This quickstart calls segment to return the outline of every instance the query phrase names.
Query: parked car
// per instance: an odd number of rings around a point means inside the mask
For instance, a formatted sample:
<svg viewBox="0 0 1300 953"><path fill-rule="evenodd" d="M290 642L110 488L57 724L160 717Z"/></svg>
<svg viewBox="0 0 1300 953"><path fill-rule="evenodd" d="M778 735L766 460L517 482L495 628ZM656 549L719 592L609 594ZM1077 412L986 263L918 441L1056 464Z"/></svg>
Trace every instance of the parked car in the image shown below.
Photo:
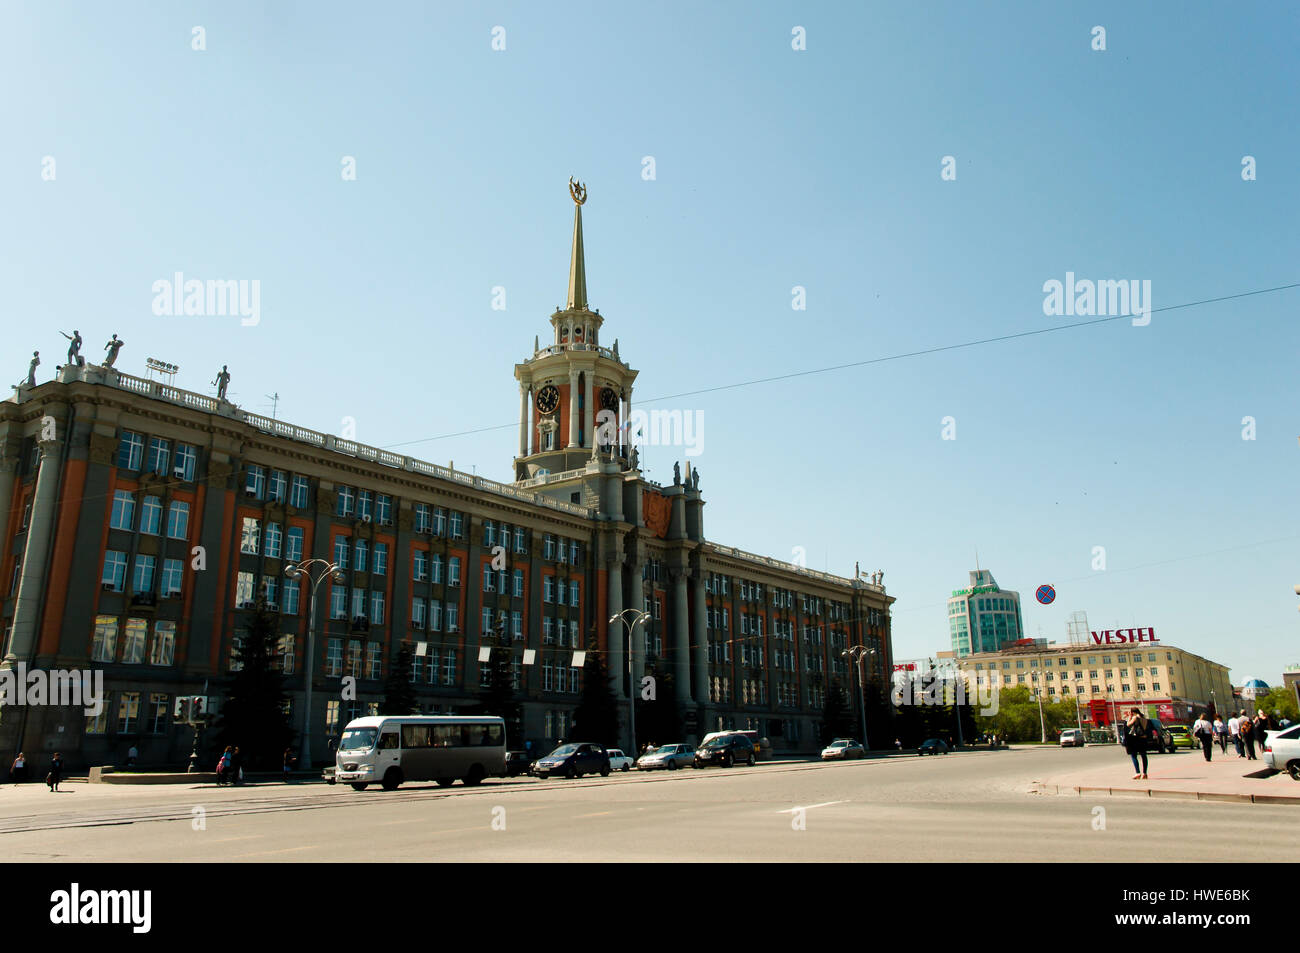
<svg viewBox="0 0 1300 953"><path fill-rule="evenodd" d="M531 767L531 763L526 752L520 751L512 751L506 753L506 774L509 778L530 773Z"/></svg>
<svg viewBox="0 0 1300 953"><path fill-rule="evenodd" d="M854 740L842 738L833 740L821 753L822 760L844 760L858 758L863 758L865 753L863 747Z"/></svg>
<svg viewBox="0 0 1300 953"><path fill-rule="evenodd" d="M1167 727L1168 732L1172 739L1172 747L1194 749L1200 746L1197 740L1192 736L1190 728L1186 725L1178 724L1172 724Z"/></svg>
<svg viewBox="0 0 1300 953"><path fill-rule="evenodd" d="M1263 746L1263 759L1268 766L1279 771L1286 770L1292 779L1300 782L1300 725L1294 725L1278 731L1267 731Z"/></svg>
<svg viewBox="0 0 1300 953"><path fill-rule="evenodd" d="M770 760L772 749L770 740L762 736L755 730L742 730L730 729L725 731L713 732L705 735L701 742L701 747L716 738L731 734L740 734L749 739L754 748L755 757L761 760Z"/></svg>
<svg viewBox="0 0 1300 953"><path fill-rule="evenodd" d="M607 749L608 758L611 770L617 770L625 772L629 771L634 764L633 759L624 754L623 750L617 749Z"/></svg>
<svg viewBox="0 0 1300 953"><path fill-rule="evenodd" d="M703 743L694 753L693 766L699 768L715 765L729 767L742 762L752 766L756 763L756 754L752 742L741 733L727 733Z"/></svg>
<svg viewBox="0 0 1300 953"><path fill-rule="evenodd" d="M692 745L681 743L663 745L644 754L636 763L637 770L649 770L660 769L675 770L679 768L692 766L694 758L695 749Z"/></svg>
<svg viewBox="0 0 1300 953"><path fill-rule="evenodd" d="M599 773L603 777L608 776L611 770L609 758L604 748L598 745L587 743L570 743L561 746L535 763L533 767L533 775L542 779L558 774L570 779L589 774Z"/></svg>
<svg viewBox="0 0 1300 953"><path fill-rule="evenodd" d="M1151 737L1148 742L1148 747L1159 753L1174 753L1176 750L1173 737L1169 730L1158 719L1150 718L1148 724Z"/></svg>
<svg viewBox="0 0 1300 953"><path fill-rule="evenodd" d="M929 754L933 755L949 753L949 747L947 743L941 739L936 738L932 738L924 741L917 749L918 755L924 755Z"/></svg>
<svg viewBox="0 0 1300 953"><path fill-rule="evenodd" d="M1083 747L1086 743L1086 738L1083 731L1078 728L1071 728L1062 730L1059 741L1061 747L1065 747L1069 746L1076 747Z"/></svg>

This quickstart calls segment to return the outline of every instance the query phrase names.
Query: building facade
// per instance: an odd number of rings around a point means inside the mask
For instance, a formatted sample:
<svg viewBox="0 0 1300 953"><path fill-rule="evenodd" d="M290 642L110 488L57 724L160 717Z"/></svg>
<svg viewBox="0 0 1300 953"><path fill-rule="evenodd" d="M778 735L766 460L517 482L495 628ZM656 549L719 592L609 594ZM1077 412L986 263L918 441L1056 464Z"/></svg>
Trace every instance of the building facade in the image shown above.
<svg viewBox="0 0 1300 953"><path fill-rule="evenodd" d="M822 705L832 678L851 688L845 648L865 646L868 676L884 681L891 664L890 598L881 581L819 572L707 541L698 470L665 486L645 479L624 428L637 371L599 340L604 319L587 305L579 190L575 217L567 307L551 316L553 340L514 368L520 399L519 444L512 483L501 483L245 411L226 401L100 366L73 363L0 404L0 579L3 583L4 669L102 671L107 702L97 714L59 705L0 707L0 748L63 752L70 765L118 763L134 744L143 763L182 762L193 734L170 720L177 695L221 696L250 607L263 598L281 621L280 660L297 729L310 719L314 758L327 757L326 740L351 718L377 710L394 656L405 643L415 652L413 679L422 711L451 713L474 705L489 673L484 658L503 632L524 714L524 738L542 747L570 737L582 685L581 651L604 653L627 732L630 691L647 673L670 682L689 740L719 727L758 728L780 749L814 751ZM285 570L311 557L327 560L343 575L316 587L315 626L308 637L312 585ZM312 711L304 712L307 651L314 642ZM344 679L355 680L356 697L344 697Z"/></svg>
<svg viewBox="0 0 1300 953"><path fill-rule="evenodd" d="M1023 638L1023 625L1019 593L1001 589L989 570L970 571L970 583L968 587L953 591L948 603L951 650L958 658L978 653L995 652L1004 646Z"/></svg>
<svg viewBox="0 0 1300 953"><path fill-rule="evenodd" d="M1161 720L1188 721L1212 703L1221 714L1231 709L1233 694L1228 668L1185 650L1158 641L1151 629L1122 630L1125 641L1105 642L1105 637L1116 638L1116 633L1093 633L1102 643L1056 643L1043 640L1023 640L1021 645L1009 646L997 652L973 654L954 660L968 678L999 687L1025 686L1035 693L1042 688L1046 701L1073 700L1078 703L1084 725L1111 725L1135 705Z"/></svg>

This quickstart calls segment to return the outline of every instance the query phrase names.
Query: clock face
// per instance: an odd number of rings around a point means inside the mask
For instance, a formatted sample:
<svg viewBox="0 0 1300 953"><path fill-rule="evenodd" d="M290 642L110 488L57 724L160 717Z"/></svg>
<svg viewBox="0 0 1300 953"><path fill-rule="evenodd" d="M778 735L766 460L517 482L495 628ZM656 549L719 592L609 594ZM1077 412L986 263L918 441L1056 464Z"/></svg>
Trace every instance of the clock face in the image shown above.
<svg viewBox="0 0 1300 953"><path fill-rule="evenodd" d="M537 394L536 405L539 412L545 415L549 415L555 412L558 407L559 399L559 393L557 388L552 385L547 385Z"/></svg>
<svg viewBox="0 0 1300 953"><path fill-rule="evenodd" d="M601 390L600 399L600 404L603 409L614 411L618 411L619 401L619 396L610 388L605 388Z"/></svg>

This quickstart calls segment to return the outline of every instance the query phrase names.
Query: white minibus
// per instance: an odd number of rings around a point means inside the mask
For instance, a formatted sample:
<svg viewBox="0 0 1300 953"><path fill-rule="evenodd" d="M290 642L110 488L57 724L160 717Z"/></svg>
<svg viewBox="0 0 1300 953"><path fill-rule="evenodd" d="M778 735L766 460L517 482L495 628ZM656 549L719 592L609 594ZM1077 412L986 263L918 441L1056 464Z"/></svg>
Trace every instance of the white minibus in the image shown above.
<svg viewBox="0 0 1300 953"><path fill-rule="evenodd" d="M394 790L405 781L435 781L444 787L459 779L466 785L477 785L485 777L505 777L506 736L504 718L493 716L413 716L373 716L356 719L347 724L336 754L335 779L341 783L349 783L357 790L364 790L370 783L380 783L385 790Z"/></svg>

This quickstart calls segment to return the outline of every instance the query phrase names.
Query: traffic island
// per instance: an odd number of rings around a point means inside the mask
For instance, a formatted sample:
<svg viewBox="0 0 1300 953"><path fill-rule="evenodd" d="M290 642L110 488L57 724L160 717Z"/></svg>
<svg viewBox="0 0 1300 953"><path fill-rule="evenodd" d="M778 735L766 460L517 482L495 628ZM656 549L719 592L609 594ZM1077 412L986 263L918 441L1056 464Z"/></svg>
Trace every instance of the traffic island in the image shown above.
<svg viewBox="0 0 1300 953"><path fill-rule="evenodd" d="M1148 779L1131 778L1132 765L1119 748L1114 764L1037 779L1030 783L1030 793L1059 795L1144 797L1188 800L1300 805L1300 784L1284 773L1273 772L1260 761L1238 759L1233 753L1207 762L1196 752L1165 755L1149 755Z"/></svg>

